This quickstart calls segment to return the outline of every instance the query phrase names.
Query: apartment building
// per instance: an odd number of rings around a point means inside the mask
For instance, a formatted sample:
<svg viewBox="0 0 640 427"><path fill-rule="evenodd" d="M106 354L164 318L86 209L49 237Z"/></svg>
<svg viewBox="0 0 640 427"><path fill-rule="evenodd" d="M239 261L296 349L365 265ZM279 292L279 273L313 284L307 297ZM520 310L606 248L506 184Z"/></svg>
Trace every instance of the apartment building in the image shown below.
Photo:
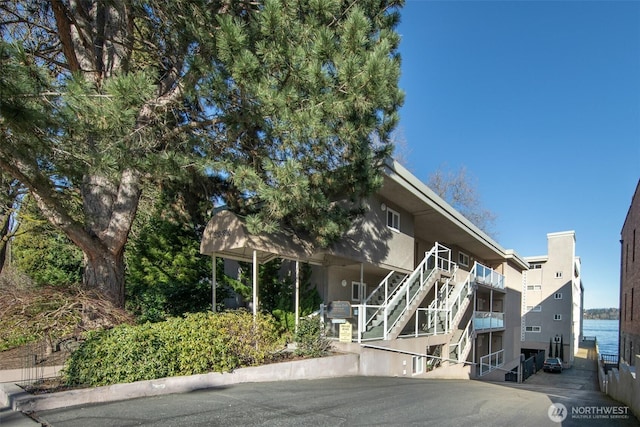
<svg viewBox="0 0 640 427"><path fill-rule="evenodd" d="M328 335L333 338L338 349L360 354L360 375L372 375L505 380L505 372L519 367L521 336L521 294L528 263L512 250L506 250L465 218L396 161L390 160L385 165L383 186L368 202L367 212L340 241L329 248L313 248L307 243L285 233L257 236L249 234L241 218L227 211L218 212L206 227L200 253L216 257L253 262L254 311L257 306L257 265L277 257L311 264L313 271L313 281L323 299L320 314Z"/></svg>
<svg viewBox="0 0 640 427"><path fill-rule="evenodd" d="M546 350L547 356L551 350L553 356L560 356L567 367L571 366L582 338L583 288L581 278L581 259L575 255L576 238L574 230L547 234L548 255L527 257L525 259L530 265L523 282L522 297L523 310L522 317L522 349L527 350Z"/></svg>
<svg viewBox="0 0 640 427"><path fill-rule="evenodd" d="M620 317L619 356L621 362L631 365L635 364L635 355L640 353L640 312L638 308L640 304L638 300L640 296L634 289L640 289L640 182L639 180L621 231L621 261L620 284Z"/></svg>

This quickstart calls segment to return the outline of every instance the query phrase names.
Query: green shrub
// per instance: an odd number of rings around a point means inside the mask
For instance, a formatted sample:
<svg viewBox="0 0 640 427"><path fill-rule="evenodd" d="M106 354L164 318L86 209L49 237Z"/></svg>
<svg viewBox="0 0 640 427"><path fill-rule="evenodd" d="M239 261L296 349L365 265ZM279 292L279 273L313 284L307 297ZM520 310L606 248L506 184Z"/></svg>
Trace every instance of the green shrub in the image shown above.
<svg viewBox="0 0 640 427"><path fill-rule="evenodd" d="M67 384L96 386L182 375L190 375L211 372L228 372L240 367L262 364L270 360L281 346L277 324L270 315L258 315L255 320L250 313L243 311L231 311L220 313L191 313L182 318L171 318L164 322L143 324L135 326L123 325L110 330L91 334L67 362L64 372Z"/></svg>
<svg viewBox="0 0 640 427"><path fill-rule="evenodd" d="M297 347L295 354L297 355L313 357L317 357L325 355L331 349L331 343L329 339L327 339L322 330L322 326L319 318L315 317L310 318L307 317L299 319L298 329L294 337Z"/></svg>

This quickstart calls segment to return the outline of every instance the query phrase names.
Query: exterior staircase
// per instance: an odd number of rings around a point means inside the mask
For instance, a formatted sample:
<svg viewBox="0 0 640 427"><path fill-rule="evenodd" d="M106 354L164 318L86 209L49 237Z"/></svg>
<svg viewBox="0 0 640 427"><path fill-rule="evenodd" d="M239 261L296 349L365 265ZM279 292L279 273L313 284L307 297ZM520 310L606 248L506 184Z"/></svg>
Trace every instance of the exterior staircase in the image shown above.
<svg viewBox="0 0 640 427"><path fill-rule="evenodd" d="M472 299L474 291L473 279L474 275L472 270L468 275L464 282L458 283L448 299L447 300L447 311L449 318L449 325L452 329L457 327Z"/></svg>
<svg viewBox="0 0 640 427"><path fill-rule="evenodd" d="M392 340L398 337L406 324L413 315L433 286L440 277L440 272L437 270L432 270L430 273L426 282L422 284L416 280L408 290L407 297L408 304L401 300L397 302L394 307L393 312L389 319L393 325L388 334L387 339ZM397 317L394 313L398 313Z"/></svg>
<svg viewBox="0 0 640 427"><path fill-rule="evenodd" d="M360 329L362 339L378 339L391 340L397 338L406 324L415 312L434 285L442 275L450 276L450 272L453 265L450 260L450 249L436 243L414 271L409 276L393 278L393 273L387 276L366 301L365 307L376 307L375 312L371 315L367 314L365 323ZM379 305L374 303L384 301Z"/></svg>

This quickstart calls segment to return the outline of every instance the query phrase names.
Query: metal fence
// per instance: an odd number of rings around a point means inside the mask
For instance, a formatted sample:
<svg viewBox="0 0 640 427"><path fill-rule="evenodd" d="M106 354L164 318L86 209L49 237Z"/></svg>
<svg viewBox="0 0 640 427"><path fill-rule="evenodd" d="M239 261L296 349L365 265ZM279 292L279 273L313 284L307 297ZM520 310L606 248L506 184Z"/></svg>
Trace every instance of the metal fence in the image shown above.
<svg viewBox="0 0 640 427"><path fill-rule="evenodd" d="M600 360L601 360L605 375L607 374L610 369L614 368L619 369L619 359L617 353L616 355L612 354L600 354Z"/></svg>
<svg viewBox="0 0 640 427"><path fill-rule="evenodd" d="M532 355L524 361L522 365L523 369L522 381L524 381L543 367L545 356L545 350L541 350L536 353Z"/></svg>

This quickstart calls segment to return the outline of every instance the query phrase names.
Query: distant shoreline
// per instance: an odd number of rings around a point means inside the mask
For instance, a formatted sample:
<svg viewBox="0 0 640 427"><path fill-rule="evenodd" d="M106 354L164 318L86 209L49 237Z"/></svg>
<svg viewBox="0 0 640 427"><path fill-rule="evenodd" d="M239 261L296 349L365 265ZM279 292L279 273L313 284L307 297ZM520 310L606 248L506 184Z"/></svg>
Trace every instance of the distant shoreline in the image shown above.
<svg viewBox="0 0 640 427"><path fill-rule="evenodd" d="M595 309L588 309L584 310L583 315L583 319L588 320L619 320L619 308L597 308Z"/></svg>

